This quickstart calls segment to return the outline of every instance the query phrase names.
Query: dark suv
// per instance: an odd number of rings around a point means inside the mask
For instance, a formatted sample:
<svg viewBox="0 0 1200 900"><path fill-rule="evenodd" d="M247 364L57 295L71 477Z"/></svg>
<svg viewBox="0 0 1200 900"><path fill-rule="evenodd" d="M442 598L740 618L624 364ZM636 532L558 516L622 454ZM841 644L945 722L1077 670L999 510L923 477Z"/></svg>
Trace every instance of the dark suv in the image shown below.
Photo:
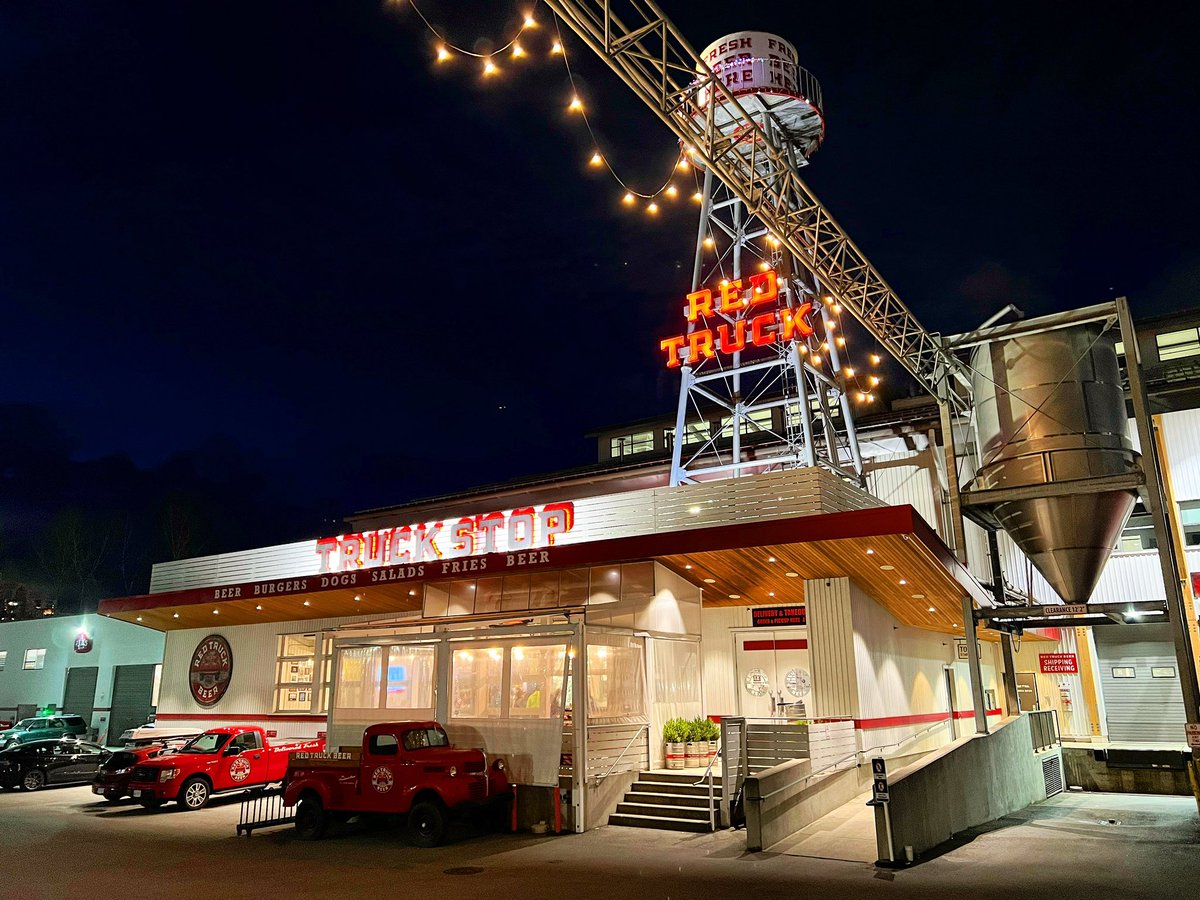
<svg viewBox="0 0 1200 900"><path fill-rule="evenodd" d="M55 739L66 737L79 737L87 734L88 726L82 716L65 714L22 719L10 728L0 732L0 749L36 741Z"/></svg>

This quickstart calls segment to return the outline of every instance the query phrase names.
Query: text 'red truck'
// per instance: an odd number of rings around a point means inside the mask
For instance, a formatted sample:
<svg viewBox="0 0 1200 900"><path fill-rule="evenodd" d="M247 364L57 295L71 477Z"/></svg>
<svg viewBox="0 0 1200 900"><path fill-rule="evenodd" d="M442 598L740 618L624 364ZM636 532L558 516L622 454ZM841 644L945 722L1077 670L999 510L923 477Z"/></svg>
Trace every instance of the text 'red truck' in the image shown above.
<svg viewBox="0 0 1200 900"><path fill-rule="evenodd" d="M449 813L468 808L491 807L502 813L513 794L503 761L498 759L489 766L484 750L453 748L442 726L432 720L373 724L365 729L361 749L346 753L298 754L289 762L284 789L283 805L296 807L296 834L306 840L320 837L329 821L365 814L406 814L413 841L419 846L432 847L442 843Z"/></svg>
<svg viewBox="0 0 1200 900"><path fill-rule="evenodd" d="M249 788L282 781L286 772L289 754L299 752L320 752L324 747L324 740L309 740L270 745L264 731L256 726L229 726L210 729L189 741L177 750L156 756L135 766L129 786L131 795L147 808L155 808L168 801L175 800L186 810L202 809L213 794Z"/></svg>

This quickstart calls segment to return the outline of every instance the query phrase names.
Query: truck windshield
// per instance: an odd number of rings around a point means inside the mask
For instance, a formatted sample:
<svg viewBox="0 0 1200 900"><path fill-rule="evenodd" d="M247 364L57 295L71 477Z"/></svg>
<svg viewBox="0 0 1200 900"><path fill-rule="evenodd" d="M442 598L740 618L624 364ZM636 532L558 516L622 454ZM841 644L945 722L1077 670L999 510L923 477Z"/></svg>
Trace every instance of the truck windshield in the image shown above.
<svg viewBox="0 0 1200 900"><path fill-rule="evenodd" d="M185 753L213 753L220 749L228 740L230 736L226 734L214 733L204 733L185 744L178 752Z"/></svg>

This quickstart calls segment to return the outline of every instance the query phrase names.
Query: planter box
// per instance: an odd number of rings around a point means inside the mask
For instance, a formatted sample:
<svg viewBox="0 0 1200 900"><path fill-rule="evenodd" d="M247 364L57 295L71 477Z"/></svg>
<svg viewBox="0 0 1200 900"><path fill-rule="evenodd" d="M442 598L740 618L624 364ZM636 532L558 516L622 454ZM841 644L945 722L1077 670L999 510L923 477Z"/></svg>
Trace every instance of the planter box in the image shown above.
<svg viewBox="0 0 1200 900"><path fill-rule="evenodd" d="M698 768L703 767L706 763L707 742L692 742L690 741L685 744L685 768Z"/></svg>
<svg viewBox="0 0 1200 900"><path fill-rule="evenodd" d="M683 769L685 765L685 756L686 752L684 743L665 743L665 761L667 769Z"/></svg>

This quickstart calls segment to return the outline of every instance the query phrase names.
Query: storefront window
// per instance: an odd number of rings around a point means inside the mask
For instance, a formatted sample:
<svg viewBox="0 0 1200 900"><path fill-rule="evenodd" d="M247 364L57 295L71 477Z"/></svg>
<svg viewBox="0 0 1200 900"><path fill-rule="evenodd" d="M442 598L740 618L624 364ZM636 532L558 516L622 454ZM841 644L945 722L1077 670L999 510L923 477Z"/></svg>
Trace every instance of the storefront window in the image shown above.
<svg viewBox="0 0 1200 900"><path fill-rule="evenodd" d="M641 645L619 646L588 644L587 652L588 718L636 718L645 716L645 680L643 664L643 651Z"/></svg>
<svg viewBox="0 0 1200 900"><path fill-rule="evenodd" d="M510 695L509 713L511 717L528 716L547 718L557 715L562 709L561 697L566 655L565 645L518 647L511 648Z"/></svg>
<svg viewBox="0 0 1200 900"><path fill-rule="evenodd" d="M340 653L337 695L339 708L378 708L382 681L382 647L378 646L343 648Z"/></svg>
<svg viewBox="0 0 1200 900"><path fill-rule="evenodd" d="M436 647L431 645L392 646L388 648L387 687L386 707L393 709L431 709L434 705L434 695Z"/></svg>
<svg viewBox="0 0 1200 900"><path fill-rule="evenodd" d="M504 649L500 647L460 649L453 650L451 679L452 689L452 716L456 718L492 718L502 716L502 696L504 661Z"/></svg>
<svg viewBox="0 0 1200 900"><path fill-rule="evenodd" d="M322 641L316 633L280 635L277 665L275 711L323 712L327 709L329 684L331 672L330 639ZM318 646L322 647L322 652L318 654Z"/></svg>

